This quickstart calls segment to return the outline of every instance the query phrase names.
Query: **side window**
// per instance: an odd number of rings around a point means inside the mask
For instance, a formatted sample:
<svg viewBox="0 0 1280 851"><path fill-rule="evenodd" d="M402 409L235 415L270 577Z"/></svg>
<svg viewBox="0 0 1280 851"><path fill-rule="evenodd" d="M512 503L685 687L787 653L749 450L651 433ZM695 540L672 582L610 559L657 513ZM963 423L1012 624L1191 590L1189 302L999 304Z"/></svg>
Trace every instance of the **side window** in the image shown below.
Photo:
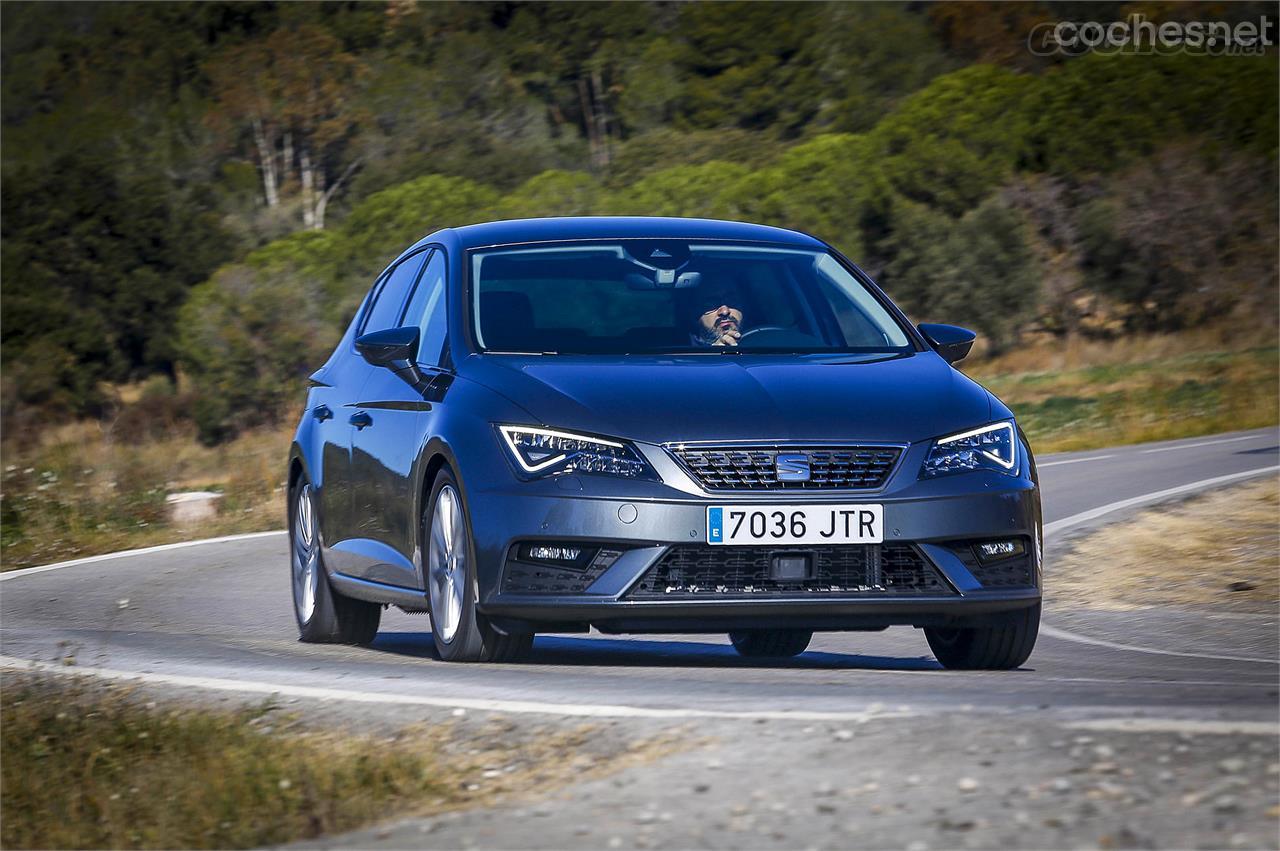
<svg viewBox="0 0 1280 851"><path fill-rule="evenodd" d="M407 307L401 322L404 325L417 325L420 330L419 362L429 365L439 365L447 329L447 318L445 301L447 256L442 250L434 251Z"/></svg>
<svg viewBox="0 0 1280 851"><path fill-rule="evenodd" d="M408 291L414 282L426 256L426 251L407 258L392 270L386 278L365 317L359 330L360 334L397 327L401 309Z"/></svg>

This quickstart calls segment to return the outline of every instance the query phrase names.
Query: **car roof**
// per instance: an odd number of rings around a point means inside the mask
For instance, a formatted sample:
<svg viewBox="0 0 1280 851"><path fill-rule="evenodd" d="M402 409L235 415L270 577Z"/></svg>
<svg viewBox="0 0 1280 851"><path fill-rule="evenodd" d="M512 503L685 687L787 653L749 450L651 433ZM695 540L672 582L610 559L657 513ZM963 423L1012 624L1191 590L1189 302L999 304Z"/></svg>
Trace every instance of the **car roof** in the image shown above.
<svg viewBox="0 0 1280 851"><path fill-rule="evenodd" d="M823 243L811 236L795 231L763 225L710 219L659 217L564 217L509 220L469 225L438 232L424 238L423 243L438 241L447 233L464 249L488 246L564 240L614 239L698 239L760 241L818 248L825 247Z"/></svg>

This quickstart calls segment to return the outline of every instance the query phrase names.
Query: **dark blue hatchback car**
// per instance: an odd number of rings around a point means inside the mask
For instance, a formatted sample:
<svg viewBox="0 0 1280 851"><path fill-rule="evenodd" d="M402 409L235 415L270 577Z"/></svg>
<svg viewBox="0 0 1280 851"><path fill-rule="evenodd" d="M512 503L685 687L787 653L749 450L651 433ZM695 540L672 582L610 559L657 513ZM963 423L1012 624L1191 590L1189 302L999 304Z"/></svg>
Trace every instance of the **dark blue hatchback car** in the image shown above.
<svg viewBox="0 0 1280 851"><path fill-rule="evenodd" d="M511 661L528 651L537 632L724 632L743 656L786 657L802 653L816 630L880 630L896 624L923 628L938 659L948 668L1012 668L1026 661L1037 637L1041 595L1041 511L1034 459L1013 415L999 400L951 366L967 354L975 335L953 325L913 325L857 267L815 237L773 227L707 220L646 218L563 218L490 223L437 231L407 250L378 278L334 353L315 374L289 458L289 521L295 613L303 641L372 642L385 604L429 614L439 655L453 661Z"/></svg>

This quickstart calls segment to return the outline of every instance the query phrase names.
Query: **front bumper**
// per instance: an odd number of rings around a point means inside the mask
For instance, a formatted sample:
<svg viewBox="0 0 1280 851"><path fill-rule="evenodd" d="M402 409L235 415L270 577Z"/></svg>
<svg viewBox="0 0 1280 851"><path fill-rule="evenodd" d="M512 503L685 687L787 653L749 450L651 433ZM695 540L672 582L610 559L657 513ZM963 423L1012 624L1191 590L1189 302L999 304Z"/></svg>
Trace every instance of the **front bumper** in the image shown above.
<svg viewBox="0 0 1280 851"><path fill-rule="evenodd" d="M912 549L942 580L936 593L915 593L905 596L871 590L858 593L783 591L777 593L674 595L667 597L635 593L640 581L676 548L705 544L706 506L714 504L779 502L779 495L677 497L661 485L637 487L637 483L586 477L536 482L471 493L470 508L479 569L479 611L508 630L560 631L591 626L606 632L722 632L735 629L789 627L822 630L878 629L891 625L940 626L989 622L1038 603L1041 596L1040 511L1038 488L1030 478L977 473L913 483L894 492L809 496L811 503L866 502L884 505L884 546ZM623 551L616 561L569 593L514 593L504 579L517 557L519 545L539 541L610 547ZM1025 582L983 582L965 542L1016 537L1027 542Z"/></svg>

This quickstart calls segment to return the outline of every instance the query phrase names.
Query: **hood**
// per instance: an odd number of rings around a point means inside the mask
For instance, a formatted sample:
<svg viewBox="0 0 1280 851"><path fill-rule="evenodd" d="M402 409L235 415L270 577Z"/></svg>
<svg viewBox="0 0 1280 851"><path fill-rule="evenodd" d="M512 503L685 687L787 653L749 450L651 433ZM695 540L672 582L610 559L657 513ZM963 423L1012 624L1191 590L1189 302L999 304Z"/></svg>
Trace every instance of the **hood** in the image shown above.
<svg viewBox="0 0 1280 851"><path fill-rule="evenodd" d="M677 441L842 441L914 442L987 423L992 412L988 393L930 351L888 359L870 360L856 356L792 358L747 355L634 357L473 355L460 364L459 376L489 387L527 410L542 425L658 444Z"/></svg>

